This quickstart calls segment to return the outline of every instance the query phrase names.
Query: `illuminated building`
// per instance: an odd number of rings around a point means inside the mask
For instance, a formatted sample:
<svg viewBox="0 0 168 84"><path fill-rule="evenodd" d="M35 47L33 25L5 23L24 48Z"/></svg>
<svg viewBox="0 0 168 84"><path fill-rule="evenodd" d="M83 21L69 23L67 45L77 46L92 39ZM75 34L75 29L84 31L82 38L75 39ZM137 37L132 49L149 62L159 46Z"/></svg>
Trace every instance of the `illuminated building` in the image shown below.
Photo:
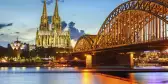
<svg viewBox="0 0 168 84"><path fill-rule="evenodd" d="M25 51L28 51L28 47L29 49L28 44L24 43L22 43L22 42L18 40L18 37L17 40L9 44L8 48L11 48L13 52L12 55L12 56L18 58L16 59L20 59L21 53ZM11 52L10 51L10 53L11 53Z"/></svg>
<svg viewBox="0 0 168 84"><path fill-rule="evenodd" d="M46 0L44 2L42 15L41 17L41 21L40 26L36 33L36 46L37 48L52 49L50 48L55 49L51 51L54 51L56 53L68 53L69 51L69 49L73 48L71 47L70 38L70 34L69 30L65 31L62 30L61 25L61 19L59 15L58 8L58 0L56 0L56 4L54 14L52 17L52 24L49 24L48 19L46 4Z"/></svg>
<svg viewBox="0 0 168 84"><path fill-rule="evenodd" d="M70 46L70 35L69 31L62 31L61 25L61 21L58 11L58 3L56 0L56 5L54 14L52 18L52 26L49 26L47 13L46 2L45 0L44 2L43 13L41 17L41 21L39 30L37 30L36 37L36 46L39 47L45 47L43 48L54 47L69 48Z"/></svg>

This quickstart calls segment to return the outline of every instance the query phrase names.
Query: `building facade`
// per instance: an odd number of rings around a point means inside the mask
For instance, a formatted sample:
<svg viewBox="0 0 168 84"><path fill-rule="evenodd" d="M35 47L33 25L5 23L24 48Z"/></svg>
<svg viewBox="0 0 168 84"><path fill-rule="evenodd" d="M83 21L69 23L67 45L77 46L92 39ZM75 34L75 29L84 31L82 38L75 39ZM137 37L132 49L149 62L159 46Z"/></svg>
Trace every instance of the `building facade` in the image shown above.
<svg viewBox="0 0 168 84"><path fill-rule="evenodd" d="M48 20L47 11L46 4L46 0L44 0L43 11L41 18L41 21L40 26L36 33L36 47L51 48L71 48L70 38L70 34L69 30L65 31L62 30L61 25L61 19L59 15L58 8L58 0L56 0L56 4L54 14L52 17L52 24L49 24Z"/></svg>
<svg viewBox="0 0 168 84"><path fill-rule="evenodd" d="M17 60L21 59L21 57L23 57L27 58L29 55L28 56L29 50L29 44L25 43L22 42L18 40L18 36L17 39L17 40L13 42L12 41L9 45L8 43L8 56L13 58Z"/></svg>

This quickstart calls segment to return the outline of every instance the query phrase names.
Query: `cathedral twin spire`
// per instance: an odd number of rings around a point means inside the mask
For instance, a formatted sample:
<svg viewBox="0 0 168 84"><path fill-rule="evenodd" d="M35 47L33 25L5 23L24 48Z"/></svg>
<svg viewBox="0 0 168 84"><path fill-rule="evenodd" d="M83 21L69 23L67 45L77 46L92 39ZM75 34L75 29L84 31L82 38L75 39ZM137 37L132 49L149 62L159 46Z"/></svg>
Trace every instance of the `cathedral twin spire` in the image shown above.
<svg viewBox="0 0 168 84"><path fill-rule="evenodd" d="M43 16L47 16L47 9L46 4L46 0L44 0L43 11L42 17Z"/></svg>
<svg viewBox="0 0 168 84"><path fill-rule="evenodd" d="M49 30L48 25L49 27L48 20L47 11L46 4L46 0L44 0L43 11L41 18L40 29L41 30Z"/></svg>
<svg viewBox="0 0 168 84"><path fill-rule="evenodd" d="M61 32L61 21L58 10L58 0L56 0L56 4L54 14L52 19L52 23L54 31Z"/></svg>
<svg viewBox="0 0 168 84"><path fill-rule="evenodd" d="M60 33L61 29L61 21L58 10L58 0L56 0L56 4L54 14L52 18L52 28L53 30L58 32L59 31ZM40 30L49 30L49 26L47 13L46 0L44 0L43 11L41 18Z"/></svg>
<svg viewBox="0 0 168 84"><path fill-rule="evenodd" d="M58 0L56 0L56 4L55 8L54 15L56 18L61 18L59 17L58 6Z"/></svg>

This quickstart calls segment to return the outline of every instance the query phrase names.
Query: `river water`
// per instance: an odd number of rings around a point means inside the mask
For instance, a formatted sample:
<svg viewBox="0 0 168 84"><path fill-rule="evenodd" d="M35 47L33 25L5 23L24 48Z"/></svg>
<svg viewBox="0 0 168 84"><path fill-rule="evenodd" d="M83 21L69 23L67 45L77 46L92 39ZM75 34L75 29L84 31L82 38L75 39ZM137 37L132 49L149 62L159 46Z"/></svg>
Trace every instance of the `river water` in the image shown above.
<svg viewBox="0 0 168 84"><path fill-rule="evenodd" d="M72 71L77 71L77 69L75 68L49 68L51 67L46 68L34 67L35 68L17 67L10 67L12 68L6 67L1 67L0 70L0 84L168 84L168 73L164 72L145 73L115 73L115 74L115 75L110 75L110 74L114 74L114 73L115 72L111 72L108 74L92 73L86 71L86 72L79 73L69 72ZM119 74L121 75L117 76L116 74ZM52 72L55 71L57 72Z"/></svg>

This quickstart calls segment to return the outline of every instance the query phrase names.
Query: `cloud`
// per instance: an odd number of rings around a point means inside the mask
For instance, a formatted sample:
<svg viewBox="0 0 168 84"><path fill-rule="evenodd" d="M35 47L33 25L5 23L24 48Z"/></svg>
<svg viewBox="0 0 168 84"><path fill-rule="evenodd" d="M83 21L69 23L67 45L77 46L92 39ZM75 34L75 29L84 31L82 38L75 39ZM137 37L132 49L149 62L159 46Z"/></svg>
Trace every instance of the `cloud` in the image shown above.
<svg viewBox="0 0 168 84"><path fill-rule="evenodd" d="M62 28L63 30L68 26L69 29L71 34L71 39L76 40L74 41L78 40L79 37L85 34L85 31L83 30L77 30L79 29L75 27L75 23L71 21L71 22L67 24L65 21L62 21Z"/></svg>
<svg viewBox="0 0 168 84"><path fill-rule="evenodd" d="M75 46L77 41L72 39L71 42L73 49Z"/></svg>
<svg viewBox="0 0 168 84"><path fill-rule="evenodd" d="M63 31L67 26L67 23L64 21L61 22L62 26L61 24L62 28Z"/></svg>
<svg viewBox="0 0 168 84"><path fill-rule="evenodd" d="M16 32L14 33L19 34L21 32Z"/></svg>
<svg viewBox="0 0 168 84"><path fill-rule="evenodd" d="M29 44L30 41L34 40L35 40L37 28L30 28L24 31L20 32L20 34L18 34L20 38L25 38L20 40L23 40L21 41L28 42ZM35 42L36 41L34 41L33 45ZM33 42L31 42L31 43L32 43Z"/></svg>
<svg viewBox="0 0 168 84"><path fill-rule="evenodd" d="M85 34L84 30L80 30L80 31L75 27L75 23L74 22L70 22L68 25L71 33L71 38L75 40L78 40L78 38Z"/></svg>
<svg viewBox="0 0 168 84"><path fill-rule="evenodd" d="M16 41L17 36L21 42L26 43L34 44L35 42L35 37L37 28L28 28L30 29L26 29L23 31L16 32L10 33L1 33L0 36L0 45L4 46L5 47L8 45L4 45L10 43L14 41ZM6 31L8 31L7 29Z"/></svg>
<svg viewBox="0 0 168 84"><path fill-rule="evenodd" d="M64 0L63 0L59 0L57 1L64 2Z"/></svg>
<svg viewBox="0 0 168 84"><path fill-rule="evenodd" d="M23 43L28 43L29 39L25 38L20 35L19 36L17 35L3 34L5 35L1 35L0 38L0 46L7 47L7 43L8 44L17 40L17 38L18 36L18 40L22 42Z"/></svg>
<svg viewBox="0 0 168 84"><path fill-rule="evenodd" d="M0 46L7 47L9 43L10 42L4 41L0 41Z"/></svg>
<svg viewBox="0 0 168 84"><path fill-rule="evenodd" d="M3 34L5 35L1 35L0 38L1 40L0 41L2 41L5 42L3 41L7 42L11 42L15 40L16 40L17 36L17 35Z"/></svg>
<svg viewBox="0 0 168 84"><path fill-rule="evenodd" d="M1 29L8 26L12 26L13 24L14 23L11 23L7 24L0 24L0 29Z"/></svg>
<svg viewBox="0 0 168 84"><path fill-rule="evenodd" d="M53 0L46 0L46 4L49 5L53 3ZM45 0L41 0L41 1L43 4Z"/></svg>
<svg viewBox="0 0 168 84"><path fill-rule="evenodd" d="M46 0L46 4L49 5L53 3L55 1L53 0ZM64 2L64 0L63 0L59 0L57 1ZM41 0L42 3L44 3L44 0Z"/></svg>

